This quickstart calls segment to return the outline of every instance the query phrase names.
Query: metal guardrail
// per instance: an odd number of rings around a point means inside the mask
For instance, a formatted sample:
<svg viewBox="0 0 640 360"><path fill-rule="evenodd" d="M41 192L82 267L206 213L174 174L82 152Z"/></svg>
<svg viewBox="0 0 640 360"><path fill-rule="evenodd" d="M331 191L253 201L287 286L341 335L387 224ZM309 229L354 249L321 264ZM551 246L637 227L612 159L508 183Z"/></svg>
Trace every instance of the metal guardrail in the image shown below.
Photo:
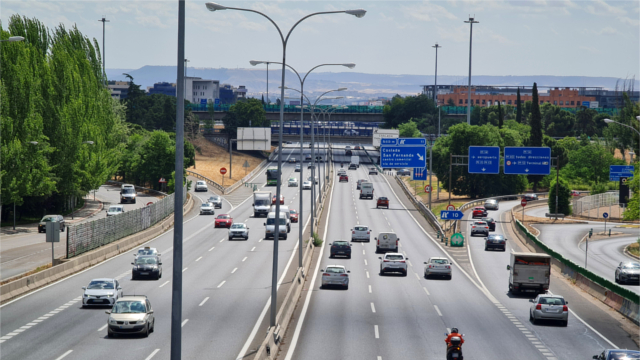
<svg viewBox="0 0 640 360"><path fill-rule="evenodd" d="M121 214L91 221L75 225L70 225L67 230L67 258L71 258L146 229L154 225L173 213L174 209L174 194L171 194L158 201L147 206L129 211ZM183 203L187 200L187 196L184 196ZM187 188L185 185L184 192L186 194Z"/></svg>
<svg viewBox="0 0 640 360"><path fill-rule="evenodd" d="M419 198L412 194L402 179L397 175L393 176L403 189L405 193L423 215L432 227L438 232L439 236L444 235L444 231L436 216L433 213Z"/></svg>
<svg viewBox="0 0 640 360"><path fill-rule="evenodd" d="M190 170L186 170L187 175L193 176L197 178L198 179L203 180L217 189L224 193L224 187L213 180L206 177L198 173L194 172Z"/></svg>

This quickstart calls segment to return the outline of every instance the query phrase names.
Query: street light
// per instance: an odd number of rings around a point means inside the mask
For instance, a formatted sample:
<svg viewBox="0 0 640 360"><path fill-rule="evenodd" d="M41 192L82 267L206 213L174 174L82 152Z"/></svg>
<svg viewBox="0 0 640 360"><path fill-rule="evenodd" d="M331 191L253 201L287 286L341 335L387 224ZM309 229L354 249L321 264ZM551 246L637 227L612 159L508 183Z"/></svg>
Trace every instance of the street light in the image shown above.
<svg viewBox="0 0 640 360"><path fill-rule="evenodd" d="M438 103L437 102L437 58L438 48L440 48L443 46L438 45L437 41L436 44L433 46L432 47L436 49L435 66L435 72L434 89L433 98L436 105L436 107Z"/></svg>
<svg viewBox="0 0 640 360"><path fill-rule="evenodd" d="M471 63L472 55L472 28L474 23L479 23L479 21L475 21L473 17L469 17L469 21L463 21L470 24L470 40L469 61L469 65L468 88L468 93L467 116L467 122L470 126L471 101L471 88L470 90L471 84L471 67L472 61Z"/></svg>
<svg viewBox="0 0 640 360"><path fill-rule="evenodd" d="M228 7L212 2L207 2L206 6L209 11L226 10L234 10L250 12L258 14L264 17L274 25L279 33L282 44L282 54L281 91L279 136L278 153L278 173L276 194L276 198L280 199L281 188L282 148L284 125L284 96L286 57L286 49L289 37L296 26L306 19L316 15L327 14L346 13L361 18L367 13L362 9L355 9L335 11L316 12L303 17L294 24L285 36L278 25L267 15L257 10L242 8ZM275 221L275 231L273 253L272 282L271 291L270 327L276 327L277 298L278 252L279 230L279 221ZM171 349L171 360L180 360L181 343L177 343L174 350L173 343ZM180 319L172 318L172 333L180 334ZM276 201L276 215L279 219L280 209L280 202ZM176 335L176 341L180 341ZM175 337L172 336L172 343Z"/></svg>
<svg viewBox="0 0 640 360"><path fill-rule="evenodd" d="M1 42L14 42L23 41L24 39L24 37L20 36L12 36L7 39L1 40L0 41Z"/></svg>

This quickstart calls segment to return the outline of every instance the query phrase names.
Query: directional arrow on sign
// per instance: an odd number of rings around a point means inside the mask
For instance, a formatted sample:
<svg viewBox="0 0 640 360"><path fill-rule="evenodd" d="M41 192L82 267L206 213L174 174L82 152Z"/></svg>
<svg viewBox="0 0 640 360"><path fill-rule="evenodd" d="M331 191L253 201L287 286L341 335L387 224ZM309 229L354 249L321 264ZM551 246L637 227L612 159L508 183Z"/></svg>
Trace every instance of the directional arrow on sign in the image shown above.
<svg viewBox="0 0 640 360"><path fill-rule="evenodd" d="M483 167L482 170L484 172L487 170Z"/></svg>
<svg viewBox="0 0 640 360"><path fill-rule="evenodd" d="M524 172L527 172L528 174L529 170L528 168L524 170L526 171Z"/></svg>
<svg viewBox="0 0 640 360"><path fill-rule="evenodd" d="M423 155L422 157L418 152L417 155L420 161L423 161L424 159Z"/></svg>

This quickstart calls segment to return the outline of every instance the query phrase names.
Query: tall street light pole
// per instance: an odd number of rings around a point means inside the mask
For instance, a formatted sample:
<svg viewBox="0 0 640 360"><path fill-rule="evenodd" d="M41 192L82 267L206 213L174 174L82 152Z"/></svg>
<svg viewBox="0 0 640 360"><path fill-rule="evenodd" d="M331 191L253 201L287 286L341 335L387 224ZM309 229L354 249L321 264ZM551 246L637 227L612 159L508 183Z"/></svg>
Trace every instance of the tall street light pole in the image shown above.
<svg viewBox="0 0 640 360"><path fill-rule="evenodd" d="M436 49L435 66L435 75L434 86L433 99L436 106L438 105L437 100L437 61L438 57L437 56L438 52L438 48L439 48L443 47L437 44L439 43L437 43L433 46L432 47Z"/></svg>
<svg viewBox="0 0 640 360"><path fill-rule="evenodd" d="M474 23L479 23L479 21L475 21L473 17L469 17L469 21L463 21L470 24L470 30L469 65L468 88L467 116L467 122L470 126L471 103L471 83L472 55L472 28Z"/></svg>
<svg viewBox="0 0 640 360"><path fill-rule="evenodd" d="M276 199L280 199L281 189L282 148L284 126L284 93L285 81L286 49L289 37L294 29L304 20L316 15L327 14L345 13L362 18L367 12L362 9L336 11L318 12L307 15L296 22L285 36L283 34L278 25L269 17L263 13L256 10L242 8L228 7L212 2L207 2L206 6L209 11L234 10L250 12L258 14L269 20L275 27L279 33L282 44L282 65L280 115L279 134L278 157L278 173L276 195ZM272 281L271 292L270 328L276 326L277 296L278 249L280 218L280 201L276 201L276 214L273 256Z"/></svg>
<svg viewBox="0 0 640 360"><path fill-rule="evenodd" d="M103 15L102 19L97 21L104 23L103 24L103 44L102 48L103 52L102 60L103 70L103 75L105 79L105 84L107 80L106 78L105 59L105 23L110 21L106 19L107 18Z"/></svg>

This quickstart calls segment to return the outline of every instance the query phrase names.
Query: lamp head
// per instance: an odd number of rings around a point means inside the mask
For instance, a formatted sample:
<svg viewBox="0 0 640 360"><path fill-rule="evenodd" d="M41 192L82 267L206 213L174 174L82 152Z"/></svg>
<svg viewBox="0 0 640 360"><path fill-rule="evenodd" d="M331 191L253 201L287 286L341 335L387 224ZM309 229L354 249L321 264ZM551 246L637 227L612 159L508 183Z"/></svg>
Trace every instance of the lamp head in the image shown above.
<svg viewBox="0 0 640 360"><path fill-rule="evenodd" d="M37 145L39 143L36 141L30 141L29 143L33 145Z"/></svg>
<svg viewBox="0 0 640 360"><path fill-rule="evenodd" d="M82 143L92 145L94 144L94 141L85 141Z"/></svg>
<svg viewBox="0 0 640 360"><path fill-rule="evenodd" d="M365 16L366 12L366 10L362 9L356 9L352 10L346 10L345 13L356 16L357 18L361 18Z"/></svg>
<svg viewBox="0 0 640 360"><path fill-rule="evenodd" d="M342 65L351 69L355 68L356 64L352 63L344 63L346 64L342 64Z"/></svg>
<svg viewBox="0 0 640 360"><path fill-rule="evenodd" d="M264 63L265 62L261 61L251 60L250 63L253 67L254 66Z"/></svg>
<svg viewBox="0 0 640 360"><path fill-rule="evenodd" d="M337 91L345 91L348 89L345 87L341 87L343 88L338 88Z"/></svg>
<svg viewBox="0 0 640 360"><path fill-rule="evenodd" d="M608 119L604 119L604 122L607 123L613 123L614 121L610 119L606 118Z"/></svg>
<svg viewBox="0 0 640 360"><path fill-rule="evenodd" d="M639 122L640 120L640 116L636 116L636 118Z"/></svg>
<svg viewBox="0 0 640 360"><path fill-rule="evenodd" d="M228 8L224 6L213 2L207 2L206 5L207 9L211 11L221 10L225 10Z"/></svg>
<svg viewBox="0 0 640 360"><path fill-rule="evenodd" d="M23 41L24 39L24 37L20 36L13 36L9 37L8 41L11 42Z"/></svg>

